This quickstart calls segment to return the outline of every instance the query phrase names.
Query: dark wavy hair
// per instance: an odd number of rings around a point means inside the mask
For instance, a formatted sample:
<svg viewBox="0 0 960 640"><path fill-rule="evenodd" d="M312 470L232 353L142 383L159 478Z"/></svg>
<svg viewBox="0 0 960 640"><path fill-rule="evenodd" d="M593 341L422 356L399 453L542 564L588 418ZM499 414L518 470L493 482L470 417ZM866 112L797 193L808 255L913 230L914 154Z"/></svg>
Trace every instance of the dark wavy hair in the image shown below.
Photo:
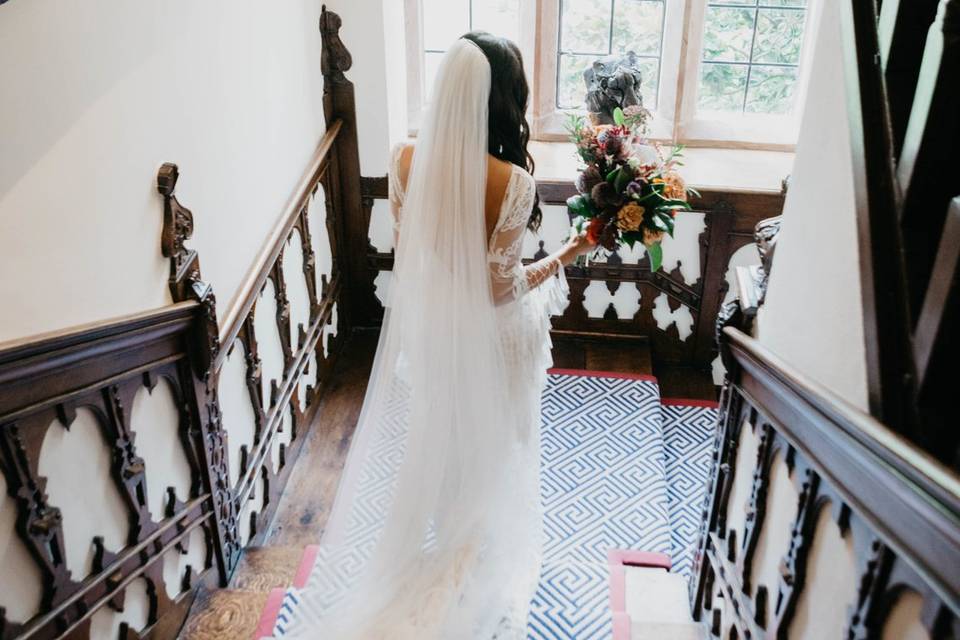
<svg viewBox="0 0 960 640"><path fill-rule="evenodd" d="M524 168L532 175L536 165L527 149L530 136L530 126L525 117L529 98L529 88L524 71L521 51L514 42L483 31L473 31L462 36L478 46L486 56L491 68L491 88L489 100L488 151L492 156ZM527 226L534 231L539 230L542 214L539 203L539 195L536 195Z"/></svg>

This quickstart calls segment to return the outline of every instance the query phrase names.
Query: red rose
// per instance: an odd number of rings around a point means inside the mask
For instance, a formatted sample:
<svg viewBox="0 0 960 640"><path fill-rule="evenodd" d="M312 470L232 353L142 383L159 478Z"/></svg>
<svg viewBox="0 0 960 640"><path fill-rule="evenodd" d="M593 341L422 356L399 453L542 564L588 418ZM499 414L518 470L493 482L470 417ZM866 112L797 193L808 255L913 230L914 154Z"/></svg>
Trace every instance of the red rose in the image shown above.
<svg viewBox="0 0 960 640"><path fill-rule="evenodd" d="M604 225L603 220L602 221L599 216L591 219L587 228L587 239L593 244L597 244Z"/></svg>

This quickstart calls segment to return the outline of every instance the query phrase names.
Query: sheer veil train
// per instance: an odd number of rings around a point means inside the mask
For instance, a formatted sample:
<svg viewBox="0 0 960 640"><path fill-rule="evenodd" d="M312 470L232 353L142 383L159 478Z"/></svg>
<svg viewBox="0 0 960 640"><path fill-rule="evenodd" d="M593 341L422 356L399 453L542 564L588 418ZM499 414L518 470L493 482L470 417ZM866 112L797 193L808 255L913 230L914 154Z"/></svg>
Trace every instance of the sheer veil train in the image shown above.
<svg viewBox="0 0 960 640"><path fill-rule="evenodd" d="M527 607L537 580L539 544L536 438L520 437L513 425L533 418L530 407L518 408L499 327L503 316L492 295L484 212L488 154L488 100L491 88L491 66L478 44L461 38L448 50L438 72L429 112L420 131L406 191L392 286L365 402L321 550L287 637L345 639L524 638ZM539 398L538 380L527 383Z"/></svg>

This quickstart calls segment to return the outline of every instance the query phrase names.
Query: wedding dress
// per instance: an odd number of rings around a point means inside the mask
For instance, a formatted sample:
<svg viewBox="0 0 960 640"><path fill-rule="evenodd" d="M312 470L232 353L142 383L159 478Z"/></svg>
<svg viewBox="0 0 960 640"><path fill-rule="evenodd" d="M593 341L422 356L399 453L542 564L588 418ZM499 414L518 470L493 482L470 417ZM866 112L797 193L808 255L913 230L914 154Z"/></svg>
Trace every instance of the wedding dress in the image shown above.
<svg viewBox="0 0 960 640"><path fill-rule="evenodd" d="M364 404L317 560L284 637L340 640L525 639L526 617L538 581L541 543L541 509L539 497L539 399L550 363L549 314L562 312L568 296L561 263L549 258L525 267L521 261L523 238L536 191L531 174L514 165L494 231L487 241L484 208L487 173L487 124L491 66L477 45L461 39L446 54L439 69L433 95L417 141L406 191L399 179L400 146L391 155L390 198L395 220L396 260L383 326Z"/></svg>

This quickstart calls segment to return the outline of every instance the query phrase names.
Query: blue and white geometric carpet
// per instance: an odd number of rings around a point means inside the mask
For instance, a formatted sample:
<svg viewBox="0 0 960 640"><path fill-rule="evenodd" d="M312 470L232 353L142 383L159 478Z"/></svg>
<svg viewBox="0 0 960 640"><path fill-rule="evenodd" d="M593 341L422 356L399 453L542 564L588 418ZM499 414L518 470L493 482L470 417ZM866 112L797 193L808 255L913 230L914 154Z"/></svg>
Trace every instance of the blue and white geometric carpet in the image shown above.
<svg viewBox="0 0 960 640"><path fill-rule="evenodd" d="M662 408L668 500L671 535L672 572L680 574L689 579L699 531L713 455L718 410L715 402L662 399L661 404Z"/></svg>
<svg viewBox="0 0 960 640"><path fill-rule="evenodd" d="M662 404L657 383L653 377L561 370L552 370L543 395L541 421L541 494L544 510L544 550L539 585L531 605L528 633L529 640L598 640L612 637L607 556L610 549L626 549L671 554L675 570L688 573L698 532L712 447L716 410L710 406ZM296 607L297 591L289 590L275 624L273 637L281 637L290 610Z"/></svg>
<svg viewBox="0 0 960 640"><path fill-rule="evenodd" d="M527 637L534 639L589 639L610 637L608 549L627 549L671 553L662 422L658 384L651 378L554 370L551 374L542 399L541 446L541 491L544 509L545 546L540 582L532 604Z"/></svg>

